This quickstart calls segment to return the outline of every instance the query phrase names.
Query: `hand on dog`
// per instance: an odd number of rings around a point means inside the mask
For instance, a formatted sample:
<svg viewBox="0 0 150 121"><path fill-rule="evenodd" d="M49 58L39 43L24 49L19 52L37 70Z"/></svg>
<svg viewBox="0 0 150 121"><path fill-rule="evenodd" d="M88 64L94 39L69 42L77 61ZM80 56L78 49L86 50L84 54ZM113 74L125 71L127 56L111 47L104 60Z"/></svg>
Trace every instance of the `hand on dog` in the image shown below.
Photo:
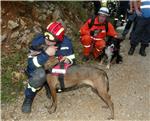
<svg viewBox="0 0 150 121"><path fill-rule="evenodd" d="M53 67L55 64L59 62L57 58L53 57L49 57L51 58L44 64L45 71L46 70Z"/></svg>
<svg viewBox="0 0 150 121"><path fill-rule="evenodd" d="M119 35L115 37L116 40L120 42L122 42L124 39L125 38L121 35Z"/></svg>
<svg viewBox="0 0 150 121"><path fill-rule="evenodd" d="M60 61L61 62L63 62L69 64L70 63L69 59L65 56L64 55Z"/></svg>

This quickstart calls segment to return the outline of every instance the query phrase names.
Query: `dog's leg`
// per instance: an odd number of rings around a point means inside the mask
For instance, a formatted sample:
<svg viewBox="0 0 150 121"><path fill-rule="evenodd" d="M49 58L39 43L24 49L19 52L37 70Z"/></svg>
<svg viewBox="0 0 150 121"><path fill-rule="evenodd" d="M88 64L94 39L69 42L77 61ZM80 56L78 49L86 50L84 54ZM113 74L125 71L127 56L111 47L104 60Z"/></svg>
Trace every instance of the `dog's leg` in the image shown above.
<svg viewBox="0 0 150 121"><path fill-rule="evenodd" d="M111 98L109 94L108 93L109 87L108 80L105 79L108 79L105 75L100 79L103 80L104 83L98 83L103 81L99 81L99 79L94 81L97 82L95 86L94 84L96 90L97 90L98 95L101 97L108 106L110 109L111 113L111 117L107 118L110 119L114 119L114 106L112 100L111 102ZM100 85L102 86L99 86Z"/></svg>
<svg viewBox="0 0 150 121"><path fill-rule="evenodd" d="M114 119L114 106L112 100L111 102L111 98L109 94L108 93L100 92L98 91L99 96L101 97L108 106L110 108L111 114L111 116L107 119Z"/></svg>
<svg viewBox="0 0 150 121"><path fill-rule="evenodd" d="M107 119L114 119L114 106L112 101L111 100L111 96L107 93L101 93L101 96L105 102L109 107L111 111L111 116Z"/></svg>
<svg viewBox="0 0 150 121"><path fill-rule="evenodd" d="M107 65L106 68L109 69L110 69L112 56L109 56L107 61Z"/></svg>
<svg viewBox="0 0 150 121"><path fill-rule="evenodd" d="M105 49L103 49L102 53L100 55L100 61L99 65L102 65L104 63L105 57Z"/></svg>
<svg viewBox="0 0 150 121"><path fill-rule="evenodd" d="M104 58L102 58L99 64L102 65L103 65L104 61Z"/></svg>
<svg viewBox="0 0 150 121"><path fill-rule="evenodd" d="M100 62L100 65L103 65L105 62L107 58L106 54L105 56L104 54Z"/></svg>
<svg viewBox="0 0 150 121"><path fill-rule="evenodd" d="M56 87L57 83L56 85L57 81L56 77L57 78L58 77L52 76L49 74L47 76L47 82L50 88L52 99L52 105L50 107L46 107L48 108L48 111L50 114L55 112L57 107L57 98Z"/></svg>

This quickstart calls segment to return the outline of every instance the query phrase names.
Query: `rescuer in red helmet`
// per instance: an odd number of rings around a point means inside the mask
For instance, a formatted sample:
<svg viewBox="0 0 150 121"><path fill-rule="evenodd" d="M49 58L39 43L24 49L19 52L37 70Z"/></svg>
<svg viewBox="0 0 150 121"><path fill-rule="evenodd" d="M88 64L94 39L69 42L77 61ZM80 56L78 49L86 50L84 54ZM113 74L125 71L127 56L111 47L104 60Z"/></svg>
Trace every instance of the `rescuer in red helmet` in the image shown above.
<svg viewBox="0 0 150 121"><path fill-rule="evenodd" d="M71 41L68 37L64 35L65 31L65 30L61 23L59 22L53 22L48 25L44 34L40 34L38 35L32 40L30 48L30 52L28 55L28 63L26 71L28 78L29 81L26 89L25 90L25 98L22 107L22 112L26 113L30 113L33 100L38 90L44 86L45 86L46 92L47 97L50 98L50 91L48 85L46 81L46 75L44 67L44 64L49 60L51 56L55 56L58 57L59 61L63 61L67 63L72 64L74 63L75 56L73 52L73 49Z"/></svg>

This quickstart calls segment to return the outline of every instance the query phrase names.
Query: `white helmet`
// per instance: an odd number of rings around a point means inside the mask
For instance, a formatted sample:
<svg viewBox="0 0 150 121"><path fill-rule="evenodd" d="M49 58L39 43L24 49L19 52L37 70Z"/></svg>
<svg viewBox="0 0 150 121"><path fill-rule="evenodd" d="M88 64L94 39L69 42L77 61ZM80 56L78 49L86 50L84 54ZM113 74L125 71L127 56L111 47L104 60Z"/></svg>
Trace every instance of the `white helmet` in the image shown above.
<svg viewBox="0 0 150 121"><path fill-rule="evenodd" d="M101 7L98 12L99 14L103 14L107 16L109 16L109 11L107 7Z"/></svg>

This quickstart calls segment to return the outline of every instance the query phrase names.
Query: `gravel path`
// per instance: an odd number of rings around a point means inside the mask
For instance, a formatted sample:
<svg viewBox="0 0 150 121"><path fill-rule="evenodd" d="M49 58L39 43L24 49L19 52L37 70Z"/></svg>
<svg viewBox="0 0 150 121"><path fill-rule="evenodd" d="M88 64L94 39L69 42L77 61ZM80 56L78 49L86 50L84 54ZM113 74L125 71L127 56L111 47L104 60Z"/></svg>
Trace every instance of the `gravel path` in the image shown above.
<svg viewBox="0 0 150 121"><path fill-rule="evenodd" d="M123 64L116 64L112 66L108 71L102 66L108 74L110 82L110 89L109 93L111 94L112 100L114 102L115 110L115 119L120 120L150 120L150 82L150 48L147 48L146 53L147 51L147 57L142 57L138 54L139 48L138 46L133 56L128 56L127 54L129 47L129 41L125 40L122 44L121 52L124 58ZM58 94L58 107L55 113L51 114L48 113L45 107L46 105L50 105L51 101L45 97L45 90L41 90L36 97L34 101L32 109L32 113L28 114L24 114L20 111L23 100L23 96L19 96L15 104L2 104L2 121L19 121L30 120L34 121L62 120L66 121L67 120L103 120L107 119L110 115L110 110L102 108L104 103L96 94L91 91L91 88L84 87L77 90L72 91Z"/></svg>

